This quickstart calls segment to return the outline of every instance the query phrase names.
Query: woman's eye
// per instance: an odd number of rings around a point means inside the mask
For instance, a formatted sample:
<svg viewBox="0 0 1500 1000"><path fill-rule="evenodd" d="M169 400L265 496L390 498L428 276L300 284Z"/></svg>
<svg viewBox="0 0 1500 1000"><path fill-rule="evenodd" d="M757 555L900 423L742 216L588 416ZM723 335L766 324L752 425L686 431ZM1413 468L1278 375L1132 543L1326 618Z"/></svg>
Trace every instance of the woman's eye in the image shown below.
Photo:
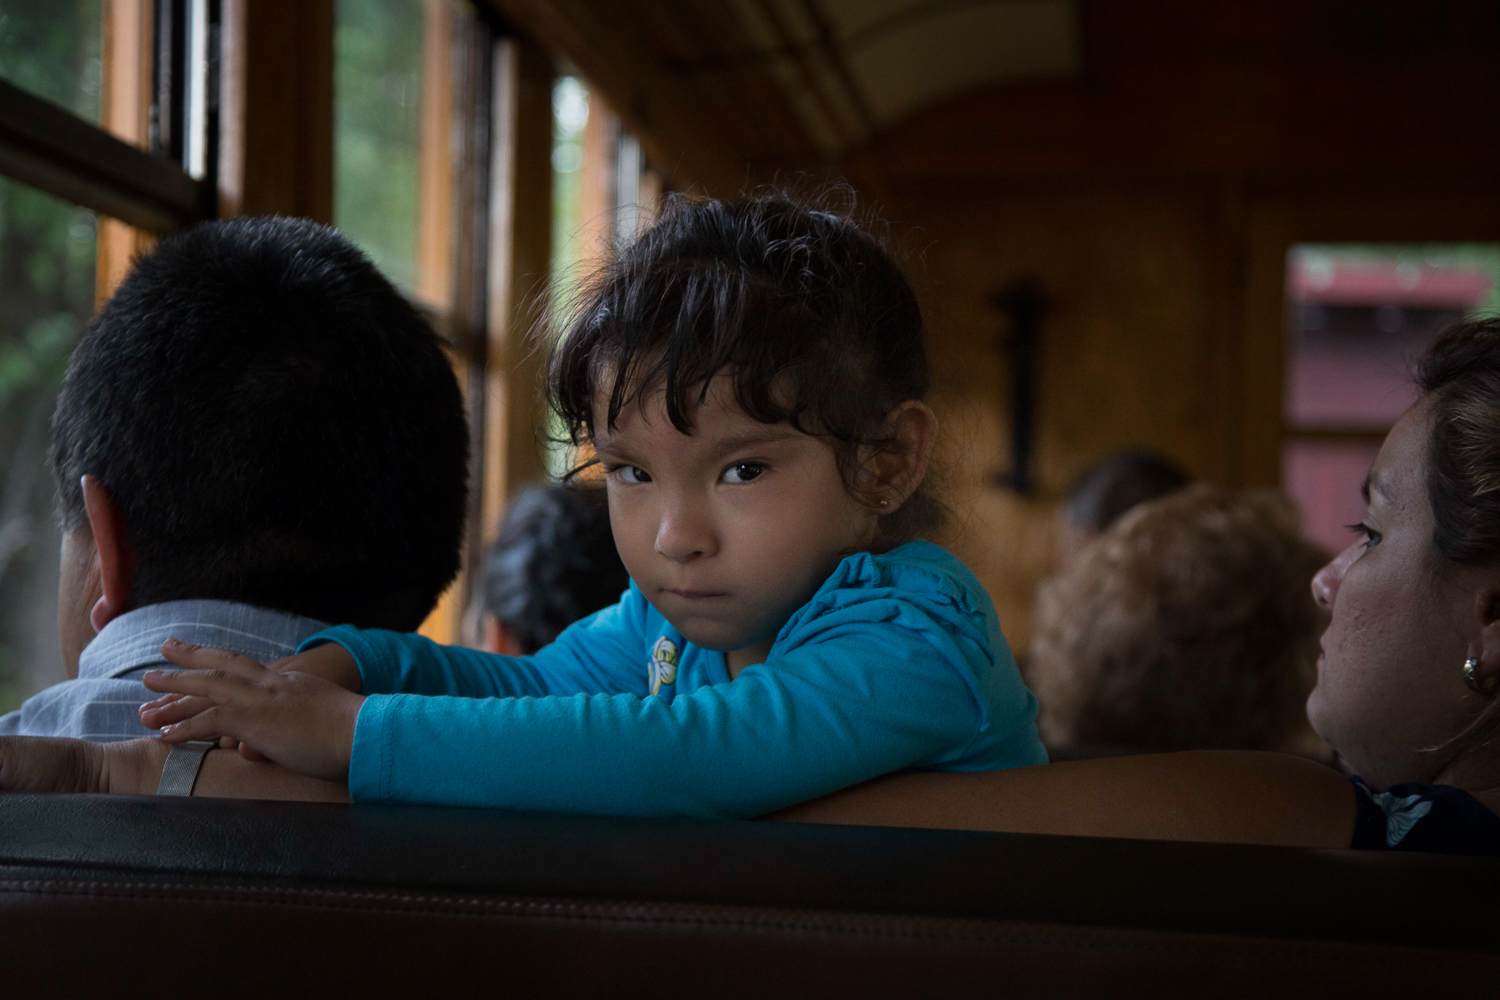
<svg viewBox="0 0 1500 1000"><path fill-rule="evenodd" d="M637 484L650 482L651 478L648 473L638 467L626 465L616 466L613 472L625 483Z"/></svg>
<svg viewBox="0 0 1500 1000"><path fill-rule="evenodd" d="M1356 524L1348 525L1349 529L1359 535L1363 536L1363 543L1367 549L1379 543L1381 539L1381 534L1367 524L1362 522Z"/></svg>
<svg viewBox="0 0 1500 1000"><path fill-rule="evenodd" d="M723 482L732 484L749 482L762 474L766 468L765 464L752 462L746 462L733 465L726 469L722 476Z"/></svg>

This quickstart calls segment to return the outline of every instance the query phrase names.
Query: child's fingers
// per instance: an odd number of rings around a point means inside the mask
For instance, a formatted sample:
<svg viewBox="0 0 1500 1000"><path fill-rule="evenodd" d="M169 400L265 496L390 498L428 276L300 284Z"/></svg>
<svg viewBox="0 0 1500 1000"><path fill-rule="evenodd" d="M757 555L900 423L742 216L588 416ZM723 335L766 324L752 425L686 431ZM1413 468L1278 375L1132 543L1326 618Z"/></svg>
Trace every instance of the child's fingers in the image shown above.
<svg viewBox="0 0 1500 1000"><path fill-rule="evenodd" d="M142 704L138 710L142 714L149 710L160 708L186 696L173 693L168 693L160 697Z"/></svg>
<svg viewBox="0 0 1500 1000"><path fill-rule="evenodd" d="M161 727L160 737L164 742L177 743L194 740L217 741L226 736L237 736L222 706L213 706L206 710L178 723Z"/></svg>
<svg viewBox="0 0 1500 1000"><path fill-rule="evenodd" d="M144 686L153 691L183 695L195 695L209 697L217 701L227 698L233 690L246 688L250 683L243 678L217 670L151 670L142 675L141 679Z"/></svg>
<svg viewBox="0 0 1500 1000"><path fill-rule="evenodd" d="M140 715L142 724L149 728L158 728L189 718L206 710L215 703L209 699L199 696L175 695L164 704L150 703L143 705Z"/></svg>
<svg viewBox="0 0 1500 1000"><path fill-rule="evenodd" d="M161 649L162 656L170 662L183 667L195 670L220 671L242 677L253 678L262 675L266 669L262 664L248 657L217 648L193 645L169 638L163 642Z"/></svg>

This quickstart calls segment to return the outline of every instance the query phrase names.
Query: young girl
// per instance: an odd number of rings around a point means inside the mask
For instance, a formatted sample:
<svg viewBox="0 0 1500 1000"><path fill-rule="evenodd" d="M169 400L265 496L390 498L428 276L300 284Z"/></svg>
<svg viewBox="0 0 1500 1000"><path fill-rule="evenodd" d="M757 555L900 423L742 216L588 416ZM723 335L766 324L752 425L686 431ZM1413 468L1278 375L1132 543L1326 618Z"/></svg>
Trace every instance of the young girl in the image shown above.
<svg viewBox="0 0 1500 1000"><path fill-rule="evenodd" d="M589 292L548 367L548 398L573 439L604 468L614 536L632 583L619 603L575 624L535 656L515 658L438 645L420 636L339 626L320 633L278 671L227 653L167 643L163 655L180 666L214 669L147 673L146 686L170 695L142 707L142 720L171 742L222 736L304 774L347 780L352 799L621 814L751 817L898 770L978 771L1046 763L1033 720L1038 706L1019 676L987 594L959 559L916 536L940 508L920 490L935 434L921 316L911 288L880 244L846 218L766 197L737 203L675 199L659 222L619 255Z"/></svg>

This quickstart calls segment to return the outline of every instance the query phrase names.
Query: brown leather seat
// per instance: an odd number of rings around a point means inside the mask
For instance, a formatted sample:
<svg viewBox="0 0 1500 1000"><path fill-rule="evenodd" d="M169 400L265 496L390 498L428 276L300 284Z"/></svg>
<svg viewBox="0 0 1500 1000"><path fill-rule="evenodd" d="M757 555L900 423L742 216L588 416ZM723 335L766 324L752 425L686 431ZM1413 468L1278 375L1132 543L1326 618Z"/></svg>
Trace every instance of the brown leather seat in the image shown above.
<svg viewBox="0 0 1500 1000"><path fill-rule="evenodd" d="M463 810L114 797L0 796L0 980L9 996L103 992L107 995L419 994L458 982L496 994L769 996L1324 996L1497 995L1500 980L1500 861L1474 859L938 831L562 816Z"/></svg>

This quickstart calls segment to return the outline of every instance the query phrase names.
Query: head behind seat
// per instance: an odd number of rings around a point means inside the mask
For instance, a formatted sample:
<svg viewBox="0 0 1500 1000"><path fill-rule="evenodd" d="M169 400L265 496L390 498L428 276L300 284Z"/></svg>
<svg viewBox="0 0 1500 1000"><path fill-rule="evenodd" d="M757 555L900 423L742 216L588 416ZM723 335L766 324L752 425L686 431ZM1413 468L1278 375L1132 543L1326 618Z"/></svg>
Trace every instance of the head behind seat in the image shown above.
<svg viewBox="0 0 1500 1000"><path fill-rule="evenodd" d="M630 581L614 544L603 488L574 485L536 485L523 488L510 501L496 541L483 564L483 610L505 631L518 654L530 654L551 643L568 625L618 600Z"/></svg>
<svg viewBox="0 0 1500 1000"><path fill-rule="evenodd" d="M419 625L457 569L467 487L467 430L457 383L439 340L427 323L358 250L333 230L302 219L242 218L201 225L164 241L140 258L73 352L53 421L53 460L65 533L88 527L80 477L97 476L118 508L131 554L131 603L138 606L180 599L222 599L275 608L330 622L408 630Z"/></svg>
<svg viewBox="0 0 1500 1000"><path fill-rule="evenodd" d="M1322 620L1308 585L1327 555L1299 535L1296 509L1272 490L1235 492L1201 483L1136 507L1092 541L1062 573L1041 585L1027 677L1041 704L1039 726L1048 745L1150 750L1229 749L1301 749L1306 720L1303 706L1312 684Z"/></svg>

